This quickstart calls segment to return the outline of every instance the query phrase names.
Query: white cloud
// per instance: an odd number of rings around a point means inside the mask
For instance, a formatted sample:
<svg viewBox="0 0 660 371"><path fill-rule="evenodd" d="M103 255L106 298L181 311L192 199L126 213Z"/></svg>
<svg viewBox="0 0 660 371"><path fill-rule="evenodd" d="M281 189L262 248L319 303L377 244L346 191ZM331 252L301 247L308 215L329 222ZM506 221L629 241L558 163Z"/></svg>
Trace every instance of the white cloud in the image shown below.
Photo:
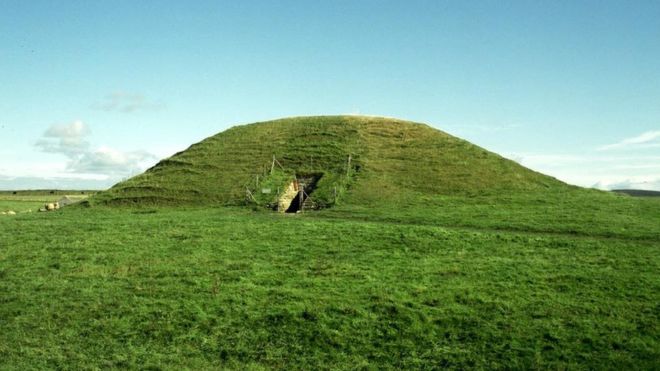
<svg viewBox="0 0 660 371"><path fill-rule="evenodd" d="M163 104L159 102L155 102L151 101L141 94L120 91L118 92L114 92L106 96L100 101L95 103L90 106L94 109L109 112L133 113L141 111L152 111L164 108Z"/></svg>
<svg viewBox="0 0 660 371"><path fill-rule="evenodd" d="M649 148L660 147L660 129L655 131L649 131L641 134L635 137L627 138L619 142L612 144L602 146L597 149L603 151L618 149L631 148Z"/></svg>
<svg viewBox="0 0 660 371"><path fill-rule="evenodd" d="M147 167L149 162L158 159L153 155L144 151L139 151L123 152L107 147L101 147L93 151L86 152L69 163L67 169L73 172L82 173L91 173L116 174L123 175L132 174L140 171Z"/></svg>
<svg viewBox="0 0 660 371"><path fill-rule="evenodd" d="M76 189L85 190L94 190L107 189L121 179L120 178L104 177L82 177L75 175L68 177L60 176L52 177L30 176L21 176L11 177L0 174L0 190L15 190L38 189L63 189L72 190Z"/></svg>
<svg viewBox="0 0 660 371"><path fill-rule="evenodd" d="M77 120L68 124L55 124L48 128L41 138L35 144L38 148L44 152L55 153L61 153L67 155L74 155L85 152L89 147L89 143L83 139L90 134L90 130L81 120Z"/></svg>
<svg viewBox="0 0 660 371"><path fill-rule="evenodd" d="M60 168L55 174L67 173L72 174L83 174L109 176L125 176L135 174L150 166L157 158L152 154L145 151L131 151L125 152L105 146L92 149L90 143L85 139L90 133L90 129L82 121L75 121L69 124L59 125L53 125L45 131L41 139L36 142L35 146L43 152L60 154L65 156L68 160L64 168L50 166L51 169ZM48 172L53 175L52 171Z"/></svg>
<svg viewBox="0 0 660 371"><path fill-rule="evenodd" d="M48 128L44 134L45 137L60 138L79 138L85 136L89 134L89 129L81 120L77 120L69 124L65 124L59 125L55 124Z"/></svg>
<svg viewBox="0 0 660 371"><path fill-rule="evenodd" d="M632 177L634 178L616 179L610 179L602 180L593 185L593 188L608 190L629 189L645 190L660 191L660 177L655 178L651 177Z"/></svg>
<svg viewBox="0 0 660 371"><path fill-rule="evenodd" d="M600 156L588 153L582 154L551 154L529 153L518 153L516 154L509 154L505 157L513 159L525 166L540 172L557 178L565 182L585 187L590 187L602 189L619 189L626 188L631 189L660 190L660 155L641 155L635 156L627 155L619 156L615 155L605 156Z"/></svg>
<svg viewBox="0 0 660 371"><path fill-rule="evenodd" d="M542 165L545 166L558 166L562 167L570 165L591 164L596 163L602 165L610 165L619 168L653 168L660 167L660 155L618 156L605 156L589 154L551 154L529 153L510 153L502 155L526 166Z"/></svg>

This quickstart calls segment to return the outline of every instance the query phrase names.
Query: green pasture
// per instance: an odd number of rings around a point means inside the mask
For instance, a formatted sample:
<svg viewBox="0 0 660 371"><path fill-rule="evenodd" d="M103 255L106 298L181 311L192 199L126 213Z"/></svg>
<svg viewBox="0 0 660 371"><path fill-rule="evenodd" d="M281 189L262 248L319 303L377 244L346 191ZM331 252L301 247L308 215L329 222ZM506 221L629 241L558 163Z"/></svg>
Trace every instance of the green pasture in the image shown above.
<svg viewBox="0 0 660 371"><path fill-rule="evenodd" d="M40 195L20 196L8 194L0 194L0 212L13 211L17 213L24 213L30 211L35 212L46 203L57 201L62 196L52 195Z"/></svg>
<svg viewBox="0 0 660 371"><path fill-rule="evenodd" d="M88 195L75 194L43 193L28 193L22 192L18 194L14 194L11 192L0 192L0 212L13 211L17 213L36 212L46 204L58 201L64 196L68 197L75 200L84 200Z"/></svg>
<svg viewBox="0 0 660 371"><path fill-rule="evenodd" d="M69 207L59 211L0 217L0 369L17 370L57 369L597 369L657 369L660 364L660 201L597 193L544 199L540 194L473 198L431 197L425 200L404 199L368 207L341 206L317 212L286 216L259 209L215 207L153 208Z"/></svg>

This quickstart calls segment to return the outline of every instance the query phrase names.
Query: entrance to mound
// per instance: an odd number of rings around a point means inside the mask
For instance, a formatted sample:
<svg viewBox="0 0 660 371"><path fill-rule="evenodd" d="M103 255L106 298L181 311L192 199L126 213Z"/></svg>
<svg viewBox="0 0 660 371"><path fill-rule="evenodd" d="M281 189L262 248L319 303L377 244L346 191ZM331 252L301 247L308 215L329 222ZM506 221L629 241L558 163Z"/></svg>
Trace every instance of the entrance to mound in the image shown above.
<svg viewBox="0 0 660 371"><path fill-rule="evenodd" d="M315 204L310 196L316 188L316 186L323 174L319 173L314 174L298 174L281 195L278 201L278 209L280 212L291 213L301 212L308 209L315 209Z"/></svg>

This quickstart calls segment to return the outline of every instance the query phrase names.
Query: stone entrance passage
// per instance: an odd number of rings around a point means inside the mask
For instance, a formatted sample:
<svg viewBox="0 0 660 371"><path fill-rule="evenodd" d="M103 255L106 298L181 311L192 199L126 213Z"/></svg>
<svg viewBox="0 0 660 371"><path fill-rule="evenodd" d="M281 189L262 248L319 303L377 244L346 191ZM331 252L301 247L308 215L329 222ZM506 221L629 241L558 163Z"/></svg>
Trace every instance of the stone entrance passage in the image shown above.
<svg viewBox="0 0 660 371"><path fill-rule="evenodd" d="M314 207L314 205L309 196L314 190L318 181L322 176L322 174L305 174L303 175L297 175L295 179L290 183L281 195L278 201L278 208L279 212L294 213L300 212L306 209L310 209Z"/></svg>

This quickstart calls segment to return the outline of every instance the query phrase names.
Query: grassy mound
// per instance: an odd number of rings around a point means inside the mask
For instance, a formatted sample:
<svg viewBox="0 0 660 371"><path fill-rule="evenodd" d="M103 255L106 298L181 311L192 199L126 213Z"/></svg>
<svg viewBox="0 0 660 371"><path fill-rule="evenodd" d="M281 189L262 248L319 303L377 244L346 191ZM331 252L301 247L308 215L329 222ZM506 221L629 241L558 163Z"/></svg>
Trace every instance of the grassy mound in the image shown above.
<svg viewBox="0 0 660 371"><path fill-rule="evenodd" d="M322 116L289 118L235 127L208 138L169 158L163 160L144 173L121 183L94 197L93 202L103 204L130 204L199 205L216 204L233 205L245 203L246 199L257 204L269 204L295 175L321 174L313 198L322 207L332 206L343 199L352 204L368 204L407 195L434 194L461 195L538 190L565 190L569 187L555 179L530 170L500 156L426 125L387 118L348 116ZM273 157L278 161L273 167Z"/></svg>

